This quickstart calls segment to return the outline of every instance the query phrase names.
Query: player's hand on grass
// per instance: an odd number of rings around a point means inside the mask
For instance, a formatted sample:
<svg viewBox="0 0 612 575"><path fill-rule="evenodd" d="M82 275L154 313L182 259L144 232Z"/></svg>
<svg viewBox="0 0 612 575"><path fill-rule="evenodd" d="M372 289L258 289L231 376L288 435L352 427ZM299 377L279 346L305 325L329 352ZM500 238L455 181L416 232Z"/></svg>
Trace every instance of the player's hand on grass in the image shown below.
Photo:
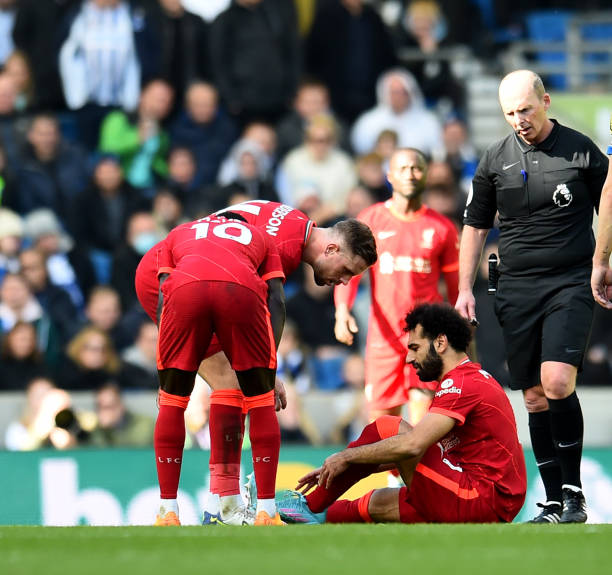
<svg viewBox="0 0 612 575"><path fill-rule="evenodd" d="M335 336L338 341L347 345L352 345L354 338L354 334L358 333L358 327L355 319L346 308L339 307L336 312L336 317L334 330Z"/></svg>
<svg viewBox="0 0 612 575"><path fill-rule="evenodd" d="M346 450L330 455L324 462L319 477L319 485L324 487L329 488L335 478L348 468L349 464L346 454Z"/></svg>
<svg viewBox="0 0 612 575"><path fill-rule="evenodd" d="M277 412L281 410L286 408L287 404L287 396L284 384L282 380L276 377L275 382L275 409Z"/></svg>
<svg viewBox="0 0 612 575"><path fill-rule="evenodd" d="M317 486L319 482L319 476L322 468L320 467L299 478L297 485L295 489L302 492L304 494L308 493L311 489Z"/></svg>

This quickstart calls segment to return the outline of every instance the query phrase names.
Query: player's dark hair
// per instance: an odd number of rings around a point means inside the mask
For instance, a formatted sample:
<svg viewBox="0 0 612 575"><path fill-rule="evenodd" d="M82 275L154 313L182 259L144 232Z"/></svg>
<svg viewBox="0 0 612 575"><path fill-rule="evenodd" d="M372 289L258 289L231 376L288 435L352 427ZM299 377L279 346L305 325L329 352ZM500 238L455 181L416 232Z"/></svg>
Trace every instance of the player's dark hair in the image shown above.
<svg viewBox="0 0 612 575"><path fill-rule="evenodd" d="M465 352L472 338L472 333L468 321L464 318L453 308L450 305L442 303L424 303L416 306L412 311L408 313L405 319L406 323L405 331L414 330L418 324L422 326L423 334L428 340L433 340L440 335L445 335L454 350Z"/></svg>
<svg viewBox="0 0 612 575"><path fill-rule="evenodd" d="M354 255L359 256L370 266L376 263L377 259L376 243L371 230L367 225L353 218L338 222L331 228L334 233L341 236L344 240L346 246Z"/></svg>
<svg viewBox="0 0 612 575"><path fill-rule="evenodd" d="M242 215L236 212L230 211L222 211L217 213L217 215L224 217L228 219L238 220L243 222L248 223L247 219Z"/></svg>

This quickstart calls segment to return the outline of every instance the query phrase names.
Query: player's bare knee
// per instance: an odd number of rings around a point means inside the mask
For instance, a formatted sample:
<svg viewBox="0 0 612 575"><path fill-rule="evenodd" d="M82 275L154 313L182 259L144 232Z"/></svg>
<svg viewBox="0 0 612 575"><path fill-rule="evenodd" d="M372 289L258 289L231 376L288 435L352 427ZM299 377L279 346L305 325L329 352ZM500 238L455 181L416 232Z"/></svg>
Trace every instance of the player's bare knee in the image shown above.
<svg viewBox="0 0 612 575"><path fill-rule="evenodd" d="M168 369L158 371L160 383L160 388L167 393L178 396L187 397L191 395L195 384L195 377L197 372L186 371L169 367Z"/></svg>
<svg viewBox="0 0 612 575"><path fill-rule="evenodd" d="M399 489L395 488L384 488L374 490L368 502L368 513L374 522L400 522L399 503Z"/></svg>
<svg viewBox="0 0 612 575"><path fill-rule="evenodd" d="M265 368L253 368L253 369L241 371L236 371L236 375L241 389L245 397L252 397L265 394L274 389L276 370Z"/></svg>

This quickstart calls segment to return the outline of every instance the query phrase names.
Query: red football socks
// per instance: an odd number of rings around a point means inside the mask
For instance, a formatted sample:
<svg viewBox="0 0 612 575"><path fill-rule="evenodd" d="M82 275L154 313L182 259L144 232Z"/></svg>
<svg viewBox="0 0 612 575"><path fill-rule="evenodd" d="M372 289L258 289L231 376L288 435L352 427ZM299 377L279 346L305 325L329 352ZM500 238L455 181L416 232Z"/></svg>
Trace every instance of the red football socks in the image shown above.
<svg viewBox="0 0 612 575"><path fill-rule="evenodd" d="M334 479L329 489L319 486L305 497L310 510L317 513L326 509L341 495L360 480L379 469L377 464L354 464ZM359 438L347 445L350 448L373 443L397 433L401 417L384 416L365 426Z"/></svg>
<svg viewBox="0 0 612 575"><path fill-rule="evenodd" d="M180 476L183 451L185 439L185 428L184 413L190 398L173 395L160 390L159 395L159 410L154 432L154 446L161 499L176 499Z"/></svg>
<svg viewBox="0 0 612 575"><path fill-rule="evenodd" d="M364 522L369 523L373 521L369 514L368 507L373 491L370 492L358 499L353 501L345 500L337 501L331 504L327 511L326 518L326 523L360 523Z"/></svg>
<svg viewBox="0 0 612 575"><path fill-rule="evenodd" d="M251 443L254 472L258 495L258 499L274 499L280 446L280 430L274 406L274 390L265 394L253 397L246 397L245 402L250 418L250 425L249 432Z"/></svg>
<svg viewBox="0 0 612 575"><path fill-rule="evenodd" d="M210 471L210 491L221 496L236 495L240 493L240 462L244 427L242 409L244 398L241 390L215 390L211 394L209 419L210 441L211 441L209 467Z"/></svg>

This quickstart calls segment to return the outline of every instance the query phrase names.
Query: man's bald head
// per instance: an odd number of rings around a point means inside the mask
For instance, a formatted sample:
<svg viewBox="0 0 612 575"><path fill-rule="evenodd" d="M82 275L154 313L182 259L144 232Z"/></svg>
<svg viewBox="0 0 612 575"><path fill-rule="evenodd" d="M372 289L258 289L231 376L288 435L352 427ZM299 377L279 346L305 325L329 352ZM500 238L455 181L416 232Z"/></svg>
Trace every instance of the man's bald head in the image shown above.
<svg viewBox="0 0 612 575"><path fill-rule="evenodd" d="M531 89L538 99L541 101L545 93L545 90L543 82L540 76L536 73L530 70L523 69L514 71L506 75L502 80L499 87L499 97L502 98L502 93L506 93L507 91L519 89Z"/></svg>
<svg viewBox="0 0 612 575"><path fill-rule="evenodd" d="M528 70L517 70L506 75L502 80L499 87L499 101L506 120L521 139L531 145L541 143L550 133L553 126L547 115L547 111L550 105L550 96L545 91L542 80L535 72Z"/></svg>

